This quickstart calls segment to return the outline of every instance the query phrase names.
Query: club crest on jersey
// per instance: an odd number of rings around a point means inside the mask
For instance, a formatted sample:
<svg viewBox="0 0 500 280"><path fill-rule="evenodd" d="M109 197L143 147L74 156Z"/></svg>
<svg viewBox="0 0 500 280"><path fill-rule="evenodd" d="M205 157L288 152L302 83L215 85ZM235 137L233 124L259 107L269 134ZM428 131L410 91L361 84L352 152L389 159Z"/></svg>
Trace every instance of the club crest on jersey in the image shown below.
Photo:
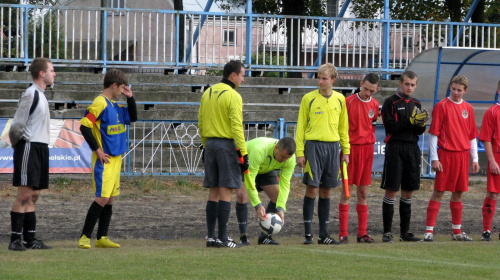
<svg viewBox="0 0 500 280"><path fill-rule="evenodd" d="M368 113L368 116L370 119L374 117L375 114L373 109L370 109Z"/></svg>
<svg viewBox="0 0 500 280"><path fill-rule="evenodd" d="M469 115L467 111L465 110L463 110L462 113L462 117L465 119L467 119Z"/></svg>

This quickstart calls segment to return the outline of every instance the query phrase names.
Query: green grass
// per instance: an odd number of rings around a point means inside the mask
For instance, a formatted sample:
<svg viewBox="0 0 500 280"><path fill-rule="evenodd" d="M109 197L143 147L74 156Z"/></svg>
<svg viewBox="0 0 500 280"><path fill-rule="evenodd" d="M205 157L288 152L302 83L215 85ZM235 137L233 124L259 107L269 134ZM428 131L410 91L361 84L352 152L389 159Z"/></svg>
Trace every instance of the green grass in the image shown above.
<svg viewBox="0 0 500 280"><path fill-rule="evenodd" d="M295 237L280 238L282 246L261 246L253 245L238 249L227 249L205 248L203 240L119 240L123 248L115 249L96 249L82 250L76 248L76 241L53 242L54 249L45 251L9 252L4 245L0 249L0 279L500 279L500 267L497 260L500 242L450 242L447 236L439 236L435 243L404 243L397 241L392 244L358 244L354 243L339 246L301 245L301 240Z"/></svg>

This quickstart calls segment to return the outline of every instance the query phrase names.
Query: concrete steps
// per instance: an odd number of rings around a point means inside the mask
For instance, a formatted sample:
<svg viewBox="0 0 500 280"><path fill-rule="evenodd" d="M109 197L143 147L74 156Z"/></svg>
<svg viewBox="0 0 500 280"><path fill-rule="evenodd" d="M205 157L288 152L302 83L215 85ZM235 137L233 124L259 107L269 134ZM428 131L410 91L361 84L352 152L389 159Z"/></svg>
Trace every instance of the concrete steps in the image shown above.
<svg viewBox="0 0 500 280"><path fill-rule="evenodd" d="M186 104L160 104L164 102L175 102L196 103L200 101L203 92L207 87L220 81L221 77L207 76L144 74L128 74L129 82L132 86L135 98L138 103L138 115L140 120L197 120L198 106ZM242 97L244 105L244 121L275 121L279 118L283 118L287 121L296 121L300 102L303 95L317 88L317 83L315 79L291 79L277 78L247 77L242 85L238 90ZM103 74L81 73L57 73L56 82L53 88L47 89L46 94L49 99L52 117L61 118L81 118L89 104L102 90ZM13 117L19 98L31 81L30 74L26 72L0 72L0 117ZM381 81L381 89L375 96L381 104L386 97L394 93L398 85L397 81ZM335 85L335 89L348 95L360 85L358 80L338 80ZM119 101L126 101L123 97Z"/></svg>

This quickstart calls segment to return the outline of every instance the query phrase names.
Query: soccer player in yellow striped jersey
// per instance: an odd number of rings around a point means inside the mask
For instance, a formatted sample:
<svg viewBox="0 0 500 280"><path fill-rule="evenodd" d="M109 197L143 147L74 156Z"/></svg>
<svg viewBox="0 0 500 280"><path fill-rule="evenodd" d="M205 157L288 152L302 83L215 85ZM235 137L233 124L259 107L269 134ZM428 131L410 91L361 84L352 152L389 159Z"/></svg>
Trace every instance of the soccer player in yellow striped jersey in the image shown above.
<svg viewBox="0 0 500 280"><path fill-rule="evenodd" d="M214 247L237 248L242 246L227 238L227 227L231 206L232 191L241 187L241 173L248 170L248 155L243 131L242 104L242 98L236 90L244 80L245 70L242 63L238 61L229 61L224 68L222 81L207 89L202 96L199 112L199 131L204 149L204 166L205 170L204 187L210 189L206 209L207 231L207 247ZM240 165L237 149L241 152L244 162ZM215 232L216 223L218 226L218 235L216 239Z"/></svg>
<svg viewBox="0 0 500 280"><path fill-rule="evenodd" d="M303 182L306 186L303 208L303 213L305 232L305 239L304 244L313 244L312 225L315 198L319 195L318 209L319 227L320 225L318 244L339 244L339 242L333 239L328 232L331 190L340 184L339 159L340 147L342 151L342 161L348 163L350 151L348 128L348 115L346 107L345 97L332 89L337 77L337 70L332 64L328 63L320 66L318 70L318 89L308 93L303 97L300 106L295 139L297 148L296 153L298 165L304 168Z"/></svg>
<svg viewBox="0 0 500 280"><path fill-rule="evenodd" d="M122 158L122 154L126 152L127 136L125 126L137 120L137 113L135 100L125 75L121 70L109 69L104 78L104 89L101 95L95 98L92 104L88 107L82 120L80 130L92 151L92 180L93 190L96 197L88 210L78 247L82 249L91 249L90 240L95 224L99 221L95 246L101 248L117 248L121 246L108 238L108 230L112 214L112 206L116 197L120 192L120 173ZM114 100L123 94L127 99L127 108L117 104Z"/></svg>

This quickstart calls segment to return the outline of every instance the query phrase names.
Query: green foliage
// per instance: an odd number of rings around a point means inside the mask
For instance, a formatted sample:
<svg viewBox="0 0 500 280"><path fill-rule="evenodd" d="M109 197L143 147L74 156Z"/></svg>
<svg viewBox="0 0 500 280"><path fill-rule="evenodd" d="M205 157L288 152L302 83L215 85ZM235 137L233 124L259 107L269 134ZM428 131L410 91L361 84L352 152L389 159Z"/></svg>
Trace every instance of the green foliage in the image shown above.
<svg viewBox="0 0 500 280"><path fill-rule="evenodd" d="M265 52L262 52L257 55L258 54L252 54L252 64L257 66L258 68L258 65L286 65L285 58L284 56L279 56L273 55L272 58L270 54ZM265 71L262 76L265 77L281 77L280 72L275 72ZM287 77L287 73L283 73L283 77Z"/></svg>
<svg viewBox="0 0 500 280"><path fill-rule="evenodd" d="M293 15L321 16L327 15L325 12L326 8L327 0L284 0L280 1L270 0L253 0L252 7L253 13L264 14L280 14L282 15L289 14L285 12L292 9L296 10L301 12ZM236 7L245 7L247 0L215 0L223 10L230 11Z"/></svg>
<svg viewBox="0 0 500 280"><path fill-rule="evenodd" d="M451 21L461 21L468 12L473 0L453 0L439 1L435 0L431 1L397 0L395 1L390 1L390 15L391 19L408 20L443 21L449 21L455 19ZM384 0L352 0L350 6L355 17L367 19L378 18L383 12ZM500 3L496 0L484 0L485 4L485 16L488 22L493 22L497 23L500 16ZM459 14L455 16L453 12L458 8ZM491 21L497 19L497 21Z"/></svg>
<svg viewBox="0 0 500 280"><path fill-rule="evenodd" d="M57 11L51 10L45 10L43 14L34 16L29 20L28 31L28 51L29 57L46 57L57 58L59 53L59 57L63 58L64 52L64 42L63 38L57 38L57 29L62 30L61 23L58 24L57 19ZM49 45L49 31L52 35L51 40ZM33 50L33 43L35 46L35 50ZM59 42L59 50L58 47L58 40ZM42 28L43 30L43 37L42 34Z"/></svg>
<svg viewBox="0 0 500 280"><path fill-rule="evenodd" d="M73 181L71 178L63 177L56 177L53 181L52 185L53 185L56 190L65 190L69 188L69 187L73 185Z"/></svg>

